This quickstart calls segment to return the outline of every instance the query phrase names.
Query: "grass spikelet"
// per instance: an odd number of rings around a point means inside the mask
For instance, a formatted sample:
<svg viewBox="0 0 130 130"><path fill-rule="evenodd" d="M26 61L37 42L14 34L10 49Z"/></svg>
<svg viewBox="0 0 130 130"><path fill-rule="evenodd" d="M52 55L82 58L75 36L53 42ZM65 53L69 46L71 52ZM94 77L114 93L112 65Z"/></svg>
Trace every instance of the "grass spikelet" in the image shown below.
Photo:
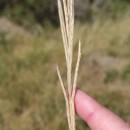
<svg viewBox="0 0 130 130"><path fill-rule="evenodd" d="M73 43L74 25L74 0L58 0L58 8L60 21L61 27L62 36L63 40L63 44L64 48L66 61L67 71L67 86L64 85L58 66L57 67L57 71L58 75L61 85L63 93L65 98L66 104L66 109L68 122L69 130L75 130L75 116L74 101L76 86L77 82L78 72L81 55L81 44L79 40L78 56L76 65L74 75L74 79L72 79L72 70L73 52ZM67 89L67 93L66 91ZM67 96L68 95L70 96Z"/></svg>

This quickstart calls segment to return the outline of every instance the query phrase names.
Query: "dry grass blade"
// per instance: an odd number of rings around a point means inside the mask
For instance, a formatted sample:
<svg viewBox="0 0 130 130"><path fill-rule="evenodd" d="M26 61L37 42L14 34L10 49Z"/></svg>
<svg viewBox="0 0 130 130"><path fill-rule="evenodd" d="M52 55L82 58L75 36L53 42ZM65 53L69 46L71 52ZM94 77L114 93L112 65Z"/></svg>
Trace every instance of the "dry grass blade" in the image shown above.
<svg viewBox="0 0 130 130"><path fill-rule="evenodd" d="M75 70L74 78L73 89L72 95L73 94L72 96L73 98L74 99L76 87L78 74L78 70L81 57L81 42L79 41L78 55L77 62Z"/></svg>
<svg viewBox="0 0 130 130"><path fill-rule="evenodd" d="M65 87L58 67L57 66L57 71L58 75L61 85L65 99L66 103L66 109L68 122L69 128L69 130L75 130L75 114L74 103L74 99L76 87L78 74L78 70L81 56L81 44L79 40L79 43L78 56L75 70L74 77L73 75L74 79L72 82L72 70L73 52L73 42L74 24L74 0L58 0L58 8L60 21L61 27L62 36L63 40L63 44L64 48L66 61L67 71L67 87ZM70 96L67 96L66 90L67 88L68 94Z"/></svg>

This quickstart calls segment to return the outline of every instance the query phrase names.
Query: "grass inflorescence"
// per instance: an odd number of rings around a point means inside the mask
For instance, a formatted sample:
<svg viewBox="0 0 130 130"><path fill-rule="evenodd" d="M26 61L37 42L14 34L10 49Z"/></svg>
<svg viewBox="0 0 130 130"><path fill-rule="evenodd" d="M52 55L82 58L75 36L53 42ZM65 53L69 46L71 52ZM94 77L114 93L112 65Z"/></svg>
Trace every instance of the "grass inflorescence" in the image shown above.
<svg viewBox="0 0 130 130"><path fill-rule="evenodd" d="M81 55L81 44L79 40L79 44L78 55L76 66L75 69L74 78L72 81L72 70L73 52L73 43L74 25L74 0L58 0L58 8L60 21L61 27L62 36L63 40L64 49L66 61L67 71L67 86L66 88L63 81L58 67L57 66L57 71L61 85L64 95L66 103L67 116L69 128L69 130L75 130L75 113L74 104L74 100L76 89L76 85L77 81L78 71ZM68 92L68 97L67 95ZM67 88L67 92L66 90Z"/></svg>

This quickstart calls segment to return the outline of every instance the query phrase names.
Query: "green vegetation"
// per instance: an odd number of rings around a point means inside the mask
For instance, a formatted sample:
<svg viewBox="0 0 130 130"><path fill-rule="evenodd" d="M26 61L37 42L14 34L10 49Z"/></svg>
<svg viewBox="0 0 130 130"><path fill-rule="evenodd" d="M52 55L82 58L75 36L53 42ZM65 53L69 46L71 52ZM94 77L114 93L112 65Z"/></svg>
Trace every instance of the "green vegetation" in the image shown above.
<svg viewBox="0 0 130 130"><path fill-rule="evenodd" d="M56 65L60 63L63 80L65 80L66 74L65 60L62 43L61 32L59 28L53 27L47 20L54 16L58 22L58 18L47 10L53 11L53 7L47 6L52 4L48 2L45 4L43 0L38 2L34 0L19 1L17 0L13 1L1 0L0 5L1 15L9 18L17 23L29 26L35 29L31 32L24 28L20 27L16 24L12 23L7 19L1 24L1 17L0 20L0 130L51 130L49 129L58 130L64 130L68 129L65 108L65 103L56 71ZM89 10L94 18L92 23L88 22L80 23L78 20L75 24L75 30L74 49L77 48L79 37L80 37L82 45L82 56L79 73L78 86L85 91L94 97L102 104L109 108L125 120L130 122L130 56L130 31L129 27L130 21L129 13L130 11L129 0L125 0L122 2L118 0L118 4L116 4L116 10L113 4L113 10L111 10L109 16L104 10L105 16L99 16L100 12L96 11L97 4L92 0ZM77 130L86 130L87 125L76 116L77 124ZM40 29L39 33L32 25L41 24L46 21L45 27ZM76 62L77 53L74 53L74 58L73 62ZM94 16L98 13L97 17ZM117 0L113 1L117 3Z"/></svg>
<svg viewBox="0 0 130 130"><path fill-rule="evenodd" d="M23 25L28 28L32 27L32 25L38 24L42 25L45 24L46 26L46 22L49 22L55 24L53 25L57 25L59 24L58 20L57 5L56 1L52 0L38 0L40 1L34 0L1 0L0 3L0 15L3 15L14 21L18 24ZM108 0L110 1L102 0L76 0L75 3L75 10L76 18L80 20L85 22L86 20L91 22L95 20L95 16L97 19L100 15L103 18L107 16L108 17L112 17L110 18L116 19L116 17L118 17L117 13L121 13L127 10L127 7L128 9L130 4L129 0Z"/></svg>
<svg viewBox="0 0 130 130"><path fill-rule="evenodd" d="M104 80L105 83L111 82L115 81L118 75L118 72L115 70L108 70L110 71L106 71L106 76Z"/></svg>
<svg viewBox="0 0 130 130"><path fill-rule="evenodd" d="M128 81L129 83L130 73L130 63L129 63L123 67L121 74L121 78L124 80Z"/></svg>
<svg viewBox="0 0 130 130"><path fill-rule="evenodd" d="M22 130L40 130L44 129L47 130L51 129L56 130L67 129L65 109L64 99L61 91L59 81L56 72L56 64L60 63L62 67L60 68L64 78L65 76L66 68L65 66L63 48L61 42L60 29L49 28L48 30L46 29L41 36L32 35L32 36L26 34L20 35L15 36L10 39L6 39L6 34L1 34L0 49L0 118L0 128L3 130L8 130L6 129L15 130L19 129ZM130 18L126 16L121 20L119 19L116 23L110 19L100 23L100 21L91 25L89 24L82 24L76 23L75 44L77 47L79 31L81 35L82 47L82 57L80 70L79 77L79 84L81 88L86 91L104 105L112 110L120 116L127 121L130 121L130 104L129 102L130 98L129 94L130 90L128 81L126 85L126 79L129 80L129 59L130 55L129 46L125 41L128 41L128 37L130 36L130 31L126 23L130 23ZM77 128L80 129L85 130L87 126L84 122L77 118ZM109 51L112 49L112 45L117 56L110 55ZM75 62L77 56L75 55L74 62ZM8 48L8 51L5 49Z"/></svg>

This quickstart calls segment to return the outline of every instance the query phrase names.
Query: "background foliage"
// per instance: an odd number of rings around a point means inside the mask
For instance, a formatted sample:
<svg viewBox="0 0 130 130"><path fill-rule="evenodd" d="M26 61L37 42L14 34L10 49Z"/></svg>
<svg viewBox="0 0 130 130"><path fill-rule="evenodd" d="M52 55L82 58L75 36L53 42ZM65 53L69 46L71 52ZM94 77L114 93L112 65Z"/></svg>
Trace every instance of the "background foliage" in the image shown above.
<svg viewBox="0 0 130 130"><path fill-rule="evenodd" d="M62 43L61 33L58 21L56 0L0 0L0 77L0 130L67 130L68 128L65 110L65 102L56 71L56 65L60 63L63 80L66 80L66 70L64 53ZM102 104L124 119L126 122L130 122L130 26L130 0L75 0L75 13L76 17L74 43L74 58L73 62L75 63L77 55L77 48L79 39L81 40L82 46L82 54L78 82L78 86L93 97ZM76 117L77 130L89 130L88 126L83 121Z"/></svg>
<svg viewBox="0 0 130 130"><path fill-rule="evenodd" d="M19 24L24 24L22 25L28 26L31 24L38 23L43 25L46 21L49 21L55 25L59 24L58 23L57 6L57 1L55 0L13 0L0 0L0 15L6 15L6 16L14 21ZM75 10L76 18L80 20L81 21L83 21L87 19L89 21L93 20L95 16L100 15L104 16L104 15L108 17L108 15L111 17L116 17L115 13L119 11L121 12L122 11L126 10L126 9L129 3L130 5L130 0L108 0L110 1L102 0L75 0Z"/></svg>

